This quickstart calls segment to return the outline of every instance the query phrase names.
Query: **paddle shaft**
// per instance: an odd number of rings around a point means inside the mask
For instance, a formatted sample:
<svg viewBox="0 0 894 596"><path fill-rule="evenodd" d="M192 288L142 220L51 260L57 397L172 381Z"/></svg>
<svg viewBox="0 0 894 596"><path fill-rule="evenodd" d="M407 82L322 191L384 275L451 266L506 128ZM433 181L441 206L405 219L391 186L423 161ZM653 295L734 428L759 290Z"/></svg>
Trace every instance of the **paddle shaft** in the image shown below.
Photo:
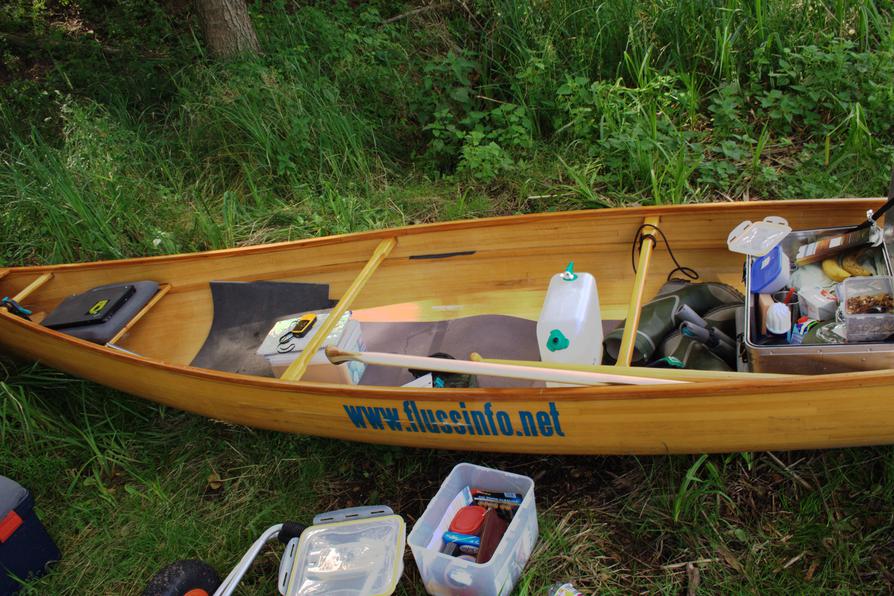
<svg viewBox="0 0 894 596"><path fill-rule="evenodd" d="M600 385L608 383L619 384L644 385L675 384L683 381L600 373L521 366L417 356L377 352L348 352L331 346L326 348L326 355L332 363L339 364L349 361L357 361L372 365L417 369L438 372L503 377L527 380L589 386Z"/></svg>
<svg viewBox="0 0 894 596"><path fill-rule="evenodd" d="M397 243L393 237L381 241L364 267L345 292L298 357L288 367L281 376L282 380L298 381L305 372L311 360L342 316L350 307L352 303L381 264L388 256Z"/></svg>
<svg viewBox="0 0 894 596"><path fill-rule="evenodd" d="M552 367L557 369L596 372L619 373L627 376L646 377L657 379L667 379L692 382L714 382L718 381L776 379L792 378L798 375L766 373L754 373L748 372L661 368L631 367L600 365L584 365L551 363L536 361L525 361L484 358L479 353L472 353L470 357L472 361L477 362L495 363L538 368L545 368Z"/></svg>
<svg viewBox="0 0 894 596"><path fill-rule="evenodd" d="M643 233L638 264L629 303L627 316L625 320L621 343L617 360L618 366L629 366L633 359L635 345L641 313L646 281L653 251L657 243L655 236L660 220L659 216L650 216L645 218L641 229Z"/></svg>

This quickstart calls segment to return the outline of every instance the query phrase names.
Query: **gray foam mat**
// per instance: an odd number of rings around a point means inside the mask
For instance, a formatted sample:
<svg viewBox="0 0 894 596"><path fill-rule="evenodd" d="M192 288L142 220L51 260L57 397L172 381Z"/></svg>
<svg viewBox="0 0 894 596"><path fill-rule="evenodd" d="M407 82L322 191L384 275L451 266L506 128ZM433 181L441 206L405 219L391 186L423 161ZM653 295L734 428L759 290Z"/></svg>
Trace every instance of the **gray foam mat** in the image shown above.
<svg viewBox="0 0 894 596"><path fill-rule="evenodd" d="M362 335L368 351L385 352L421 356L427 356L439 352L446 353L457 359L466 360L473 351L490 358L540 361L536 335L536 321L501 315L481 315L437 322L384 323L362 323ZM414 379L406 368L369 366L361 380L361 384L392 386L400 386ZM532 387L531 381L479 376L478 385L482 387Z"/></svg>
<svg viewBox="0 0 894 596"><path fill-rule="evenodd" d="M255 376L274 377L273 372L263 357L256 355L256 351L276 321L287 316L308 311L329 308L336 302L329 299L329 287L325 284L264 282L210 282L214 314L208 337L192 362L192 366ZM363 340L368 351L425 356L440 352L446 353L458 359L467 359L471 352L477 352L488 358L540 361L536 335L536 321L505 315L482 315L435 322L361 322ZM369 366L361 380L362 385L400 386L414 379L406 368ZM526 387L543 385L532 381L480 376L477 383L481 387ZM604 321L603 326L606 334L619 325L621 321Z"/></svg>
<svg viewBox="0 0 894 596"><path fill-rule="evenodd" d="M481 315L437 322L382 323L362 323L362 335L368 351L385 352L420 356L428 356L439 352L446 353L457 359L468 359L470 352L477 352L487 358L516 360L541 361L536 336L536 321L504 315ZM413 377L406 368L369 366L361 380L362 385L399 386L411 381ZM543 383L508 378L479 376L477 380L480 387L520 387L543 386ZM605 333L609 332L619 325L621 321L603 321Z"/></svg>
<svg viewBox="0 0 894 596"><path fill-rule="evenodd" d="M262 281L258 282L210 282L214 314L211 328L205 342L193 360L191 366L250 375L272 377L273 373L265 359L255 353L269 331L277 320L293 313L329 308L336 303L329 299L329 284L318 284Z"/></svg>

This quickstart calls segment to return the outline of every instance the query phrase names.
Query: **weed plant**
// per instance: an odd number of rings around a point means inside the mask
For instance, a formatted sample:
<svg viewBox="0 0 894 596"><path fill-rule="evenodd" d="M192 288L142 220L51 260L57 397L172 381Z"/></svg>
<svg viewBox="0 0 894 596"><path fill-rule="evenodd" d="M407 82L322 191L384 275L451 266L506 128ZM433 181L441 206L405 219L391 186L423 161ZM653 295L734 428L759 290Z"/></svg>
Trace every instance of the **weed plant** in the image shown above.
<svg viewBox="0 0 894 596"><path fill-rule="evenodd" d="M93 0L70 1L42 9L20 0L0 11L4 30L11 32L1 57L5 84L0 91L0 194L5 214L2 260L18 264L192 250L448 217L611 205L735 199L875 195L882 189L894 154L894 45L890 4L882 1L828 2L641 0L596 3L567 0L545 3L485 0L466 5L444 6L387 23L407 7L399 3L308 5L276 2L256 7L253 17L265 50L263 56L214 64L205 57L190 14L181 8L123 2L110 12ZM401 191L409 187L435 200L435 208Z"/></svg>

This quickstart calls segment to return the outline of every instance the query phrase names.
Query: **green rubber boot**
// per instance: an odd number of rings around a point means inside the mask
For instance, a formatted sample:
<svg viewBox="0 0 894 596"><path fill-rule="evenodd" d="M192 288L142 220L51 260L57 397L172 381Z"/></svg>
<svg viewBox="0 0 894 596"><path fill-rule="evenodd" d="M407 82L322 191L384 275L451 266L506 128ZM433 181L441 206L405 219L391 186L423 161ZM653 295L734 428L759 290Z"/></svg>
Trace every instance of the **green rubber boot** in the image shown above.
<svg viewBox="0 0 894 596"><path fill-rule="evenodd" d="M672 357L682 361L684 368L698 370L732 371L736 369L735 357L731 360L725 359L694 338L685 336L678 330L672 330L660 344L656 356L666 358ZM712 309L702 316L707 323L732 338L736 338L736 317L739 312L744 310L744 304L733 304L720 306Z"/></svg>
<svg viewBox="0 0 894 596"><path fill-rule="evenodd" d="M713 282L697 283L675 280L664 284L654 299L643 306L634 346L632 365L643 365L652 359L661 343L677 325L673 315L678 306L686 304L701 316L715 308L727 305L740 305L744 303L744 296L732 287L725 284ZM606 336L604 343L606 357L612 361L616 361L619 353L623 332L623 325Z"/></svg>

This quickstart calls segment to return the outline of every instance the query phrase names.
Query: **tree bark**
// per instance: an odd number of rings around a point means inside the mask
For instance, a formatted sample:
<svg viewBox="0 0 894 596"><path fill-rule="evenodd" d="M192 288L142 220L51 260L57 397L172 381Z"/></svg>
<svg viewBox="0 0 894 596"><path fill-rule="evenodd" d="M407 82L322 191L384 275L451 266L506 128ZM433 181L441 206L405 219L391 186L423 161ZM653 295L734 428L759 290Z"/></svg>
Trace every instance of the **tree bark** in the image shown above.
<svg viewBox="0 0 894 596"><path fill-rule="evenodd" d="M196 0L196 2L206 44L212 56L216 58L225 58L244 53L256 54L260 52L260 48L257 37L249 16L245 0Z"/></svg>

